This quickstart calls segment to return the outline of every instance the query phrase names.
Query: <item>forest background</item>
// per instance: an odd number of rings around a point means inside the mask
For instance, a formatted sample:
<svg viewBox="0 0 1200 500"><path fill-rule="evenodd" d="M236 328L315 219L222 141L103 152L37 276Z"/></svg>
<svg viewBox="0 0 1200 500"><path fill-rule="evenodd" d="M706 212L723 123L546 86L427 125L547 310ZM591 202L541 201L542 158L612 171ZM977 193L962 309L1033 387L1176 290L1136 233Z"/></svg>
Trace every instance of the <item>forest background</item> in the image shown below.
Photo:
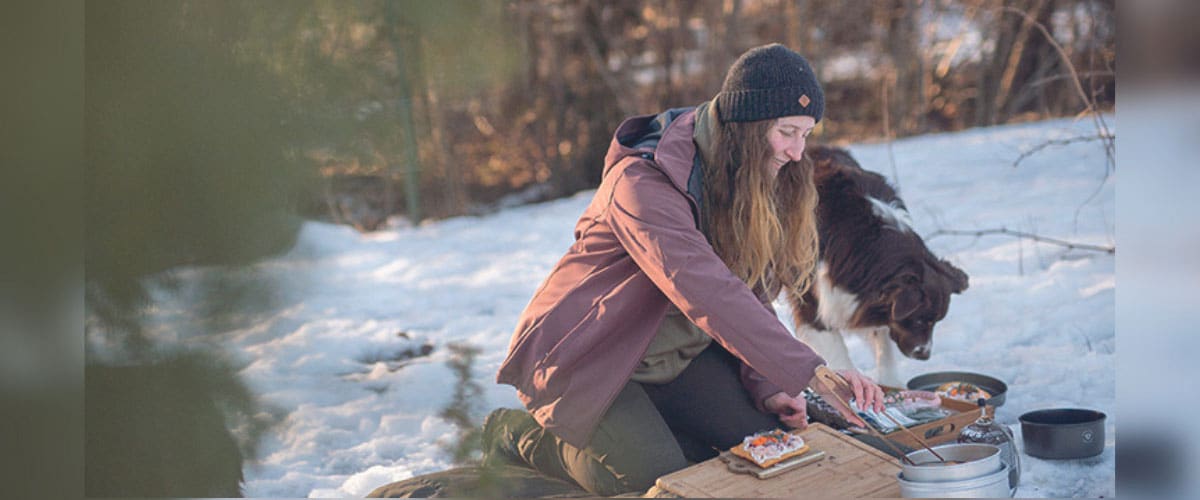
<svg viewBox="0 0 1200 500"><path fill-rule="evenodd" d="M221 163L205 179L219 187L238 182L255 193L259 184L283 191L301 216L339 221L370 231L399 213L411 221L491 211L501 205L556 198L597 186L611 131L624 117L697 104L714 96L730 63L746 48L779 41L809 57L827 92L828 111L815 140L825 143L845 143L1079 114L1093 106L1111 111L1115 100L1115 2L1095 0L885 0L839 0L597 1L521 0L505 2L446 1L442 2L125 2L88 9L88 100L121 106L122 112L89 114L89 126L125 125L117 133L138 134L138 142L167 145L142 167L163 173L163 163ZM222 139L219 133L258 141L220 141L221 153L172 161L171 154ZM142 114L162 113L163 107L174 110L178 126L162 128ZM286 167L263 156L286 150ZM113 169L138 168L125 157ZM109 191L118 201L130 193ZM160 174L162 183L180 180ZM104 170L92 170L103 183ZM195 134L197 128L222 128Z"/></svg>

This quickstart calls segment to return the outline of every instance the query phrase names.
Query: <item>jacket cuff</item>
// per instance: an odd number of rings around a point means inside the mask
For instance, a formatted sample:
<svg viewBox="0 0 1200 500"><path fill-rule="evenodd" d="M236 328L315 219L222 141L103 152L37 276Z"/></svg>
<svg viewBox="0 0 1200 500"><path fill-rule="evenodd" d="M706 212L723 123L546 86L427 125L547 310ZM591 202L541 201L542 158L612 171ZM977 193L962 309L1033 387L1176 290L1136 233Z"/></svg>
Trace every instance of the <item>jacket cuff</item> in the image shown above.
<svg viewBox="0 0 1200 500"><path fill-rule="evenodd" d="M743 386L747 389L755 406L760 412L767 413L771 413L764 405L765 399L784 390L777 385L771 382L744 363L740 363L741 378Z"/></svg>

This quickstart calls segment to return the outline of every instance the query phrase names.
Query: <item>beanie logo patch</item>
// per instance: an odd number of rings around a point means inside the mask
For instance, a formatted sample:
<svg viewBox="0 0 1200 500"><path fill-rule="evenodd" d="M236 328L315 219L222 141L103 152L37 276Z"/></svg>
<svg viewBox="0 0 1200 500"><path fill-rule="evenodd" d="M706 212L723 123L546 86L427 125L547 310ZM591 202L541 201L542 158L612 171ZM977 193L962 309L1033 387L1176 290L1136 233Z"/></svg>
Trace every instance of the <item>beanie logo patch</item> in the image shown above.
<svg viewBox="0 0 1200 500"><path fill-rule="evenodd" d="M808 94L802 94L799 98L798 100L799 104L803 107L807 107L811 101L811 99L806 95Z"/></svg>

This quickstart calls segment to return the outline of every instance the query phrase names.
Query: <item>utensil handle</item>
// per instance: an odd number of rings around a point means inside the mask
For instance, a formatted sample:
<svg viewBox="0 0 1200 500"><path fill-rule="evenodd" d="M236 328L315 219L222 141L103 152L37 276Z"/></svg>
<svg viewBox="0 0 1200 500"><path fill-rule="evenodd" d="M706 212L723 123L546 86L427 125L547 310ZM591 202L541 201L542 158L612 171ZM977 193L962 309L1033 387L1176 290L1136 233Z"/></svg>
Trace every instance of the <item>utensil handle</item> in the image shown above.
<svg viewBox="0 0 1200 500"><path fill-rule="evenodd" d="M901 429L920 444L927 450L944 463L946 459L931 448L926 442L915 433L910 430L889 414L885 412L882 414L890 420Z"/></svg>
<svg viewBox="0 0 1200 500"><path fill-rule="evenodd" d="M834 397L848 409L851 409L850 405L837 394L834 384L841 384L849 388L849 383L840 376L822 364L816 370L816 379L826 387ZM873 435L878 438L894 452L905 462L911 465L917 465L910 459L887 438L868 423L864 422L867 430Z"/></svg>

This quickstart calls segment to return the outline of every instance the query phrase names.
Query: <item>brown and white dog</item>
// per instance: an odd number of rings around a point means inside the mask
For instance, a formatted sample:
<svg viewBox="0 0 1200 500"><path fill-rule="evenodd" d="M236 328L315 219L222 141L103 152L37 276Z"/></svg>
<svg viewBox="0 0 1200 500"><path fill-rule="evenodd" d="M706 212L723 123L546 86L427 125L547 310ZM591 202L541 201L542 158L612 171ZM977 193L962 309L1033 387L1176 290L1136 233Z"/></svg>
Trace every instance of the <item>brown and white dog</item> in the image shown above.
<svg viewBox="0 0 1200 500"><path fill-rule="evenodd" d="M966 290L969 277L961 270L932 254L912 227L905 205L883 176L863 169L844 149L814 146L808 153L814 164L814 177L820 199L817 209L820 255L814 284L803 297L789 296L798 337L823 356L832 368L853 368L843 336L849 334L866 335L874 347L876 363L876 382L902 387L895 365L895 350L912 359L927 360L932 352L932 331L935 323L946 317L951 295Z"/></svg>

